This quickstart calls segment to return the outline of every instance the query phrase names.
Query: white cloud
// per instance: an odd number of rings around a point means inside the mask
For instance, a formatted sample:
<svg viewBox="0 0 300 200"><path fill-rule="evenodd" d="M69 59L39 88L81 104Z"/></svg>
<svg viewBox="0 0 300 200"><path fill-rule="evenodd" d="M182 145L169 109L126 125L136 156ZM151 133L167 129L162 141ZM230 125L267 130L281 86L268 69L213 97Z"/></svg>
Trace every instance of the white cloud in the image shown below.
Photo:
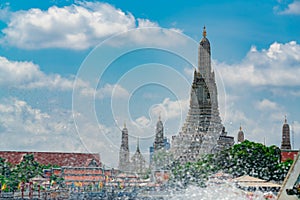
<svg viewBox="0 0 300 200"><path fill-rule="evenodd" d="M150 122L151 122L147 117L143 116L140 117L135 120L135 121L138 125L142 127L146 127L149 126Z"/></svg>
<svg viewBox="0 0 300 200"><path fill-rule="evenodd" d="M188 77L193 78L194 73L195 69L190 67L185 67L184 70L184 74Z"/></svg>
<svg viewBox="0 0 300 200"><path fill-rule="evenodd" d="M162 103L152 105L149 111L150 119L145 116L143 116L136 118L133 124L135 124L136 128L149 128L150 133L147 132L145 135L150 135L154 132L153 131L150 127L155 127L157 120L160 116L164 124L167 121L171 121L175 120L177 124L172 128L182 125L187 113L189 104L189 100L177 100L173 101L168 98L165 98ZM173 127L168 127L171 128Z"/></svg>
<svg viewBox="0 0 300 200"><path fill-rule="evenodd" d="M85 49L99 43L99 41L113 34L119 33L135 27L135 19L130 13L126 13L106 3L100 3L82 2L77 5L74 4L69 6L61 7L53 6L44 11L37 8L33 8L27 11L19 11L12 13L7 28L1 31L5 34L4 40L9 44L21 48L29 49L54 48Z"/></svg>
<svg viewBox="0 0 300 200"><path fill-rule="evenodd" d="M291 122L287 122L290 123L291 133L291 140L292 148L295 149L300 149L300 122L298 121L295 121ZM299 121L299 118L298 119Z"/></svg>
<svg viewBox="0 0 300 200"><path fill-rule="evenodd" d="M39 66L31 62L23 61L11 61L4 57L0 57L0 86L20 88L22 89L45 88L51 89L66 90L71 90L73 87L73 78L66 78L59 76L61 75L55 74L47 75L41 71L40 72ZM84 86L84 83L80 83L80 85Z"/></svg>
<svg viewBox="0 0 300 200"><path fill-rule="evenodd" d="M109 98L125 98L129 96L129 94L127 90L120 85L118 84L105 84L103 87L96 90L89 87L82 88L81 90L81 94L85 96L96 96L94 97L98 99Z"/></svg>
<svg viewBox="0 0 300 200"><path fill-rule="evenodd" d="M269 49L259 51L251 49L243 61L240 63L232 65L231 66L224 63L216 63L224 81L227 86L245 85L256 86L300 86L300 53L300 46L294 41L290 42L285 44L281 44L276 42L270 45Z"/></svg>
<svg viewBox="0 0 300 200"><path fill-rule="evenodd" d="M166 119L178 118L183 117L181 118L185 118L185 115L188 109L189 104L189 100L181 100L173 101L168 98L165 98L161 104L157 104L156 106L152 107L151 113L158 117L159 115L163 115L162 117Z"/></svg>
<svg viewBox="0 0 300 200"><path fill-rule="evenodd" d="M73 122L71 112L60 110L53 110L52 113L46 113L36 108L31 107L27 102L13 98L9 98L1 101L0 106L0 136L2 143L1 149L17 150L15 149L26 150L44 150L51 149L54 151L60 150L71 151L77 151L84 149L80 146L80 142L76 136Z"/></svg>
<svg viewBox="0 0 300 200"><path fill-rule="evenodd" d="M300 1L296 0L292 2L293 3L288 4L287 8L286 8L283 10L278 12L279 14L288 15L300 15Z"/></svg>
<svg viewBox="0 0 300 200"><path fill-rule="evenodd" d="M294 90L294 88L290 88L288 89L284 87L278 87L280 88L275 87L277 88L272 88L269 90L273 93L272 94L283 97L300 97L300 89L296 87Z"/></svg>
<svg viewBox="0 0 300 200"><path fill-rule="evenodd" d="M149 21L151 20L146 19L142 19L138 18L137 20L138 22L138 26L139 28L154 27L159 27L159 25L157 23L153 22Z"/></svg>
<svg viewBox="0 0 300 200"><path fill-rule="evenodd" d="M1 42L21 48L28 49L55 48L63 48L80 50L95 46L100 42L112 35L121 33L135 28L158 27L158 24L147 19L135 18L131 13L127 13L107 3L93 2L77 2L77 4L73 4L69 6L61 7L52 6L46 10L35 8L25 11L10 12L7 22L7 27L2 30L4 36ZM149 39L148 35L144 37L138 35L135 41L139 41L142 39ZM158 39L156 35L152 40ZM165 40L159 40L160 42Z"/></svg>
<svg viewBox="0 0 300 200"><path fill-rule="evenodd" d="M1 99L0 106L0 130L1 150L43 151L81 152L86 152L101 153L101 159L106 165L115 167L117 166L120 136L120 131L112 126L110 127L97 123L93 123L90 117L80 113L74 113L77 120L76 127L73 118L72 111L57 107L57 108L48 112L48 113L33 107L26 102L15 98L9 98L5 99Z"/></svg>
<svg viewBox="0 0 300 200"><path fill-rule="evenodd" d="M256 108L262 111L271 110L277 110L279 109L279 105L275 102L273 102L267 99L263 99L263 100L256 103Z"/></svg>

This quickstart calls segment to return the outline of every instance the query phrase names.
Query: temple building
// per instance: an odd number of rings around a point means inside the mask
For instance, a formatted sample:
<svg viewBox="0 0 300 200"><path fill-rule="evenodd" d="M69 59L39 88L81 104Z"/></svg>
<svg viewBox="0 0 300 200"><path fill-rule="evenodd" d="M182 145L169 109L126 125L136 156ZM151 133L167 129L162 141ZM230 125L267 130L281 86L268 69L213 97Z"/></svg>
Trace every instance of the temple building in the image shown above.
<svg viewBox="0 0 300 200"><path fill-rule="evenodd" d="M282 134L281 151L281 162L284 162L290 159L293 160L296 158L300 151L295 149L292 149L290 138L290 128L288 123L287 122L287 118L285 117L284 123L282 129Z"/></svg>
<svg viewBox="0 0 300 200"><path fill-rule="evenodd" d="M181 131L178 135L172 137L172 141L171 150L175 159L181 162L196 161L199 156L206 153L212 153L226 146L233 145L234 142L233 137L229 137L223 134L224 137L220 137L223 130L225 131L221 122L218 105L217 89L214 72L211 67L211 54L210 43L206 36L206 29L204 26L203 33L203 37L200 42L198 52L198 69L194 71L194 78L191 89L190 98L190 107L184 124ZM218 145L218 140L223 140L219 143L223 146Z"/></svg>
<svg viewBox="0 0 300 200"><path fill-rule="evenodd" d="M122 131L122 136L121 145L119 153L119 170L122 171L128 171L129 169L130 163L129 159L130 153L129 153L128 136L128 129L126 128L126 124L124 124L124 127Z"/></svg>
<svg viewBox="0 0 300 200"><path fill-rule="evenodd" d="M164 148L164 129L163 124L161 120L161 118L159 115L159 119L156 125L156 130L155 139L153 147L154 147L154 151L157 151L163 148Z"/></svg>
<svg viewBox="0 0 300 200"><path fill-rule="evenodd" d="M237 138L237 142L240 143L244 141L245 140L244 135L244 131L243 133L242 128L240 125L240 130L239 130Z"/></svg>
<svg viewBox="0 0 300 200"><path fill-rule="evenodd" d="M73 167L87 167L94 166L101 167L102 165L101 161L100 160L100 154L98 153L78 153L56 152L36 152L16 151L0 151L0 157L4 159L6 160L4 161L11 163L13 166L18 164L22 161L24 156L32 154L34 158L35 161L41 164L46 165L68 166Z"/></svg>
<svg viewBox="0 0 300 200"><path fill-rule="evenodd" d="M282 136L281 149L284 150L289 150L291 149L290 134L290 130L288 122L287 124L287 119L285 116L285 120L282 128Z"/></svg>
<svg viewBox="0 0 300 200"><path fill-rule="evenodd" d="M119 154L119 164L118 169L120 172L124 172L140 174L144 173L147 170L145 169L146 163L145 159L143 156L140 150L139 143L139 138L137 141L137 146L136 151L130 160L130 156L128 136L128 129L126 128L126 124L124 124L124 126L122 130L122 136L120 149Z"/></svg>
<svg viewBox="0 0 300 200"><path fill-rule="evenodd" d="M217 145L215 149L213 150L217 151L221 151L221 150L229 148L234 145L234 137L232 136L228 136L226 131L225 128L226 127L223 127L222 132L218 140L217 141Z"/></svg>
<svg viewBox="0 0 300 200"><path fill-rule="evenodd" d="M140 151L139 144L139 138L137 142L137 147L136 151L132 157L131 160L131 172L138 174L142 174L146 172L146 167L145 169L146 163L145 158L143 156Z"/></svg>
<svg viewBox="0 0 300 200"><path fill-rule="evenodd" d="M160 115L158 121L156 125L155 137L154 141L153 146L150 147L150 166L151 170L160 170L165 168L163 167L166 167L171 159L168 153L168 151L170 148L170 143L169 143L167 138L165 137L164 136L164 128L162 120L161 122L161 118Z"/></svg>

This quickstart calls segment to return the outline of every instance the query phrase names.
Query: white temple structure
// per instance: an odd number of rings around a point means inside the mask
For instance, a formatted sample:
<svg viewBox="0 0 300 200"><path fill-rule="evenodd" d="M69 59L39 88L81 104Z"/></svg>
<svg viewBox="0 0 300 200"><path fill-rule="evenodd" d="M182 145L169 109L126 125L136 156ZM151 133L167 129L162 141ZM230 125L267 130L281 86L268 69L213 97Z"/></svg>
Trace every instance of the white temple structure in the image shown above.
<svg viewBox="0 0 300 200"><path fill-rule="evenodd" d="M222 124L219 112L218 104L217 89L214 72L211 67L211 54L210 43L206 36L206 29L204 26L203 33L203 37L200 42L198 52L198 69L194 71L194 78L191 89L189 110L184 124L180 133L172 138L171 152L173 153L174 159L179 161L182 163L190 161L196 161L199 156L207 153L211 153L224 147L222 146L229 146L234 144L234 140L233 137L226 136L225 129ZM223 145L227 143L230 145Z"/></svg>

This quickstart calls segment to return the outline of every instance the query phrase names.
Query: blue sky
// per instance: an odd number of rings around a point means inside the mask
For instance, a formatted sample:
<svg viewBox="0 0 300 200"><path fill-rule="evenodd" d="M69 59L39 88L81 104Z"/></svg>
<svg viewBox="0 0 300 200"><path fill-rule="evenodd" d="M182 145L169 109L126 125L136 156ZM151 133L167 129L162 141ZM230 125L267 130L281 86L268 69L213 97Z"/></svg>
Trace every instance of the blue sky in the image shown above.
<svg viewBox="0 0 300 200"><path fill-rule="evenodd" d="M130 133L130 150L135 151L136 137L141 137L141 147L145 154L153 139L154 129L159 113L164 121L168 138L178 133L186 115L193 68L188 58L194 59L198 50L193 48L201 38L203 25L207 26L207 36L211 43L213 64L217 77L221 116L229 135L236 136L241 123L246 138L258 142L266 141L267 145L280 145L282 124L286 114L294 133L293 148L300 149L300 55L300 1L219 1L142 1L134 0L129 3L124 1L32 1L2 1L0 5L0 126L1 150L72 151L82 152L87 151L100 152L103 160L112 166L116 165L117 159L110 159L117 157L120 140L120 129L125 121ZM108 67L104 65L106 58L117 56ZM75 79L75 89L73 93Z"/></svg>

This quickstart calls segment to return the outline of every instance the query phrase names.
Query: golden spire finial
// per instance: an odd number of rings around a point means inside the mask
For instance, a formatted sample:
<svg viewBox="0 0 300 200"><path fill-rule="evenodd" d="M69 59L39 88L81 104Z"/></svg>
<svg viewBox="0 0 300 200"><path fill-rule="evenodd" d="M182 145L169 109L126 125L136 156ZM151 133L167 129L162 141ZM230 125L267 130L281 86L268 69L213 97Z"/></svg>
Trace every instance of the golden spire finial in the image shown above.
<svg viewBox="0 0 300 200"><path fill-rule="evenodd" d="M242 131L242 127L240 123L240 131Z"/></svg>
<svg viewBox="0 0 300 200"><path fill-rule="evenodd" d="M207 33L206 32L206 27L204 25L203 30L203 37L206 37Z"/></svg>

